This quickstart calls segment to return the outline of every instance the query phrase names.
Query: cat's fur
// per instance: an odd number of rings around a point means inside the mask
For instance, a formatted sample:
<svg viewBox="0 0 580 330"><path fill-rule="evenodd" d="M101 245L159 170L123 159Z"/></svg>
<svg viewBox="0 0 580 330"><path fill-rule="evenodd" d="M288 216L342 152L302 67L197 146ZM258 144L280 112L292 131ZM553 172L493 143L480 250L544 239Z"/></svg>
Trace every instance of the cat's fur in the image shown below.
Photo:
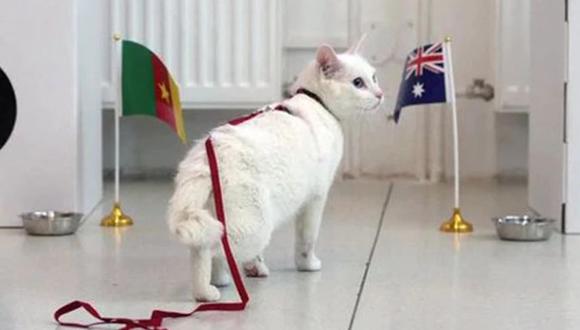
<svg viewBox="0 0 580 330"><path fill-rule="evenodd" d="M236 259L241 262L247 276L267 276L269 271L262 258L262 252L269 242L273 230L284 223L296 219L295 262L297 269L303 271L318 271L322 266L314 251L327 195L342 155L343 137L338 119L347 117L357 112L375 109L382 103L383 94L374 77L375 70L356 52L360 44L346 53L337 55L331 47L324 45L318 49L316 58L299 76L292 89L305 88L317 94L327 106L328 110L313 99L303 94L298 94L282 102L292 114L281 111L268 111L238 126L225 125L212 130L211 134L218 160L229 237ZM210 301L219 299L220 293L216 287L229 284L229 273L220 244L223 227L215 218L209 167L203 141L194 146L181 163L175 181L175 191L169 205L168 222L170 230L182 242L190 247L193 276L193 295L197 300ZM352 81L361 76L367 87L357 89Z"/></svg>

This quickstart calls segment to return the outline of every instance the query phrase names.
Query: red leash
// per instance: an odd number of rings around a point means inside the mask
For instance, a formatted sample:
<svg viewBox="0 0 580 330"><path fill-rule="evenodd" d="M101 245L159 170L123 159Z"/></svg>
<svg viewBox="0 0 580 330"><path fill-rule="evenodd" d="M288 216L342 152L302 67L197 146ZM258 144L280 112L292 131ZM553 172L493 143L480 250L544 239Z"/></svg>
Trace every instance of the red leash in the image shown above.
<svg viewBox="0 0 580 330"><path fill-rule="evenodd" d="M116 324L123 325L122 330L138 329L155 330L167 329L162 327L163 320L167 318L180 318L190 316L197 312L208 311L239 311L244 310L249 300L249 296L245 287L234 257L228 240L221 186L217 159L211 137L210 135L205 142L205 146L209 164L214 198L215 209L217 218L223 225L224 231L221 241L228 265L241 302L229 302L207 303L200 305L189 313L175 312L170 311L154 310L148 319L111 318L101 316L98 312L91 304L80 301L74 301L63 306L54 313L54 318L59 325L81 328L89 328L96 325L111 324ZM88 324L61 321L61 317L78 309L83 309L99 321ZM258 111L243 117L234 119L229 122L230 125L237 125L251 119L265 111ZM289 113L288 109L281 105L279 105L272 110L284 111Z"/></svg>

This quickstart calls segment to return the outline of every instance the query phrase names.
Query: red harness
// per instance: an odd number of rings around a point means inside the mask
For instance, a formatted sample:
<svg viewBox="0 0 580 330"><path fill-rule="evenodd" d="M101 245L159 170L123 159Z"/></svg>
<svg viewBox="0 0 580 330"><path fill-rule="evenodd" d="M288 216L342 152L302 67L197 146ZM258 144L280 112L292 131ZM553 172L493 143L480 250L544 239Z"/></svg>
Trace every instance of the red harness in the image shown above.
<svg viewBox="0 0 580 330"><path fill-rule="evenodd" d="M188 313L158 310L154 310L148 319L111 318L101 316L98 312L91 304L80 301L74 301L65 305L57 310L54 314L54 318L58 324L65 326L84 328L89 328L93 326L107 324L118 324L123 325L122 330L138 329L157 330L166 329L162 327L163 320L167 318L180 318L190 316L197 312L208 311L237 311L244 310L249 300L249 296L245 287L236 262L231 250L228 239L225 215L219 174L218 163L212 140L210 135L205 142L205 146L208 159L214 196L215 211L217 219L222 223L224 231L221 241L226 258L236 289L241 300L240 302L229 302L205 303L200 305ZM88 324L60 321L61 317L81 308L100 321ZM261 114L268 111L283 111L290 113L286 107L280 104L273 109L269 108L246 115L229 121L229 125L238 125L256 117Z"/></svg>

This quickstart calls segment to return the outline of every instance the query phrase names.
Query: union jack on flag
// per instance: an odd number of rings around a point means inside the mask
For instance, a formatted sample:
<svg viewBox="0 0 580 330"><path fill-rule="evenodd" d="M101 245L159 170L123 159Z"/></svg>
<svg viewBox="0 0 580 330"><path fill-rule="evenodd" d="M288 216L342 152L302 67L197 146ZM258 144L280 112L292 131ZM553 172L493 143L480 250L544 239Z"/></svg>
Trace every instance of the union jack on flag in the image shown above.
<svg viewBox="0 0 580 330"><path fill-rule="evenodd" d="M425 70L435 73L444 73L444 57L442 43L431 44L426 50L423 49L428 46L417 48L409 55L406 67L406 75L405 79L407 79L413 75L422 75Z"/></svg>
<svg viewBox="0 0 580 330"><path fill-rule="evenodd" d="M402 108L407 106L414 105L436 103L444 103L448 101L446 90L448 76L446 70L446 55L444 47L442 43L433 43L415 49L408 55L406 60L394 114L395 121L398 122Z"/></svg>

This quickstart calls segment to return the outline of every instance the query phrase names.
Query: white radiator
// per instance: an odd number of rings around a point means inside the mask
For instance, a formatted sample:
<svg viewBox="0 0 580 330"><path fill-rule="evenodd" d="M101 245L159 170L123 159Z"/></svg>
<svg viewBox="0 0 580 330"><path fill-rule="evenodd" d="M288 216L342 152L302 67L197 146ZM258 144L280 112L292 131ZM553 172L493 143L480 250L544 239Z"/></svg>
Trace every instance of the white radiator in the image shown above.
<svg viewBox="0 0 580 330"><path fill-rule="evenodd" d="M160 55L179 84L183 108L244 108L253 107L279 99L281 94L281 27L280 0L108 0L108 39L115 32L119 32L126 39L142 43ZM111 41L110 46L103 55L106 59L104 78L104 106L111 107L114 102L112 85L113 69L111 60L114 53Z"/></svg>

